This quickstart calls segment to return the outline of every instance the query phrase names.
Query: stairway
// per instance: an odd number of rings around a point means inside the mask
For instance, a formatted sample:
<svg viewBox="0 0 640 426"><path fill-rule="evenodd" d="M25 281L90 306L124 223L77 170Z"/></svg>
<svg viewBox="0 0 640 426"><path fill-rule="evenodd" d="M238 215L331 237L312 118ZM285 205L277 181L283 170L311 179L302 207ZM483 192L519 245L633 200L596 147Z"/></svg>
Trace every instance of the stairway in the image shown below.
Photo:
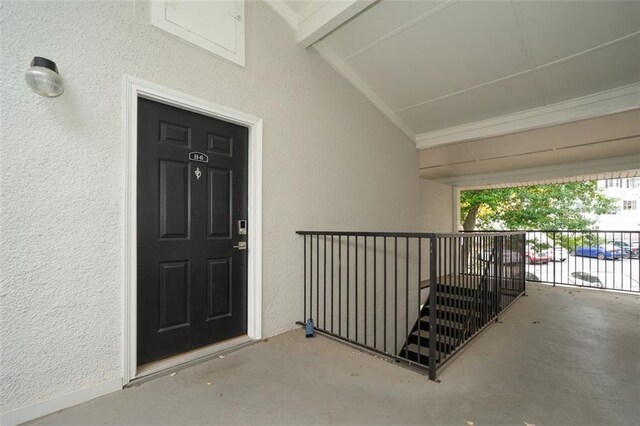
<svg viewBox="0 0 640 426"><path fill-rule="evenodd" d="M476 287L471 289L467 283L464 288L461 284L449 283L441 283L437 284L436 316L438 320L436 333L437 337L436 353L437 357L436 364L440 363L478 329L476 322L479 316L476 312L486 296L489 312L492 308L493 297L488 292L482 294L487 280L479 277ZM420 317L413 327L399 355L401 357L428 366L429 362L429 348L430 344L429 333L431 327L430 320L430 301L432 292L420 311Z"/></svg>

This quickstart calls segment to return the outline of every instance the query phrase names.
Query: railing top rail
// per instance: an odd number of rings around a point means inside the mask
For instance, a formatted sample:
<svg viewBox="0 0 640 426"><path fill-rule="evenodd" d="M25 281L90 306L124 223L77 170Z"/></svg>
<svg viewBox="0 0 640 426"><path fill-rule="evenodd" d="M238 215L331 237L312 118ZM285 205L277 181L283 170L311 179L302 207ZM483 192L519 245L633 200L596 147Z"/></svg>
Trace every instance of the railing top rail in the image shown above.
<svg viewBox="0 0 640 426"><path fill-rule="evenodd" d="M524 229L522 230L514 230L508 232L532 232L567 233L571 232L588 233L640 233L640 231L636 230L590 230L586 229L578 230L571 229L567 230L563 230L533 229ZM480 233L502 233L508 231L494 230L484 230ZM474 233L477 231L472 231L460 230L459 233Z"/></svg>
<svg viewBox="0 0 640 426"><path fill-rule="evenodd" d="M437 235L433 233L422 233L400 232L377 232L355 231L296 231L296 234L301 235L323 235L346 236L350 236L393 237L424 238L428 238Z"/></svg>
<svg viewBox="0 0 640 426"><path fill-rule="evenodd" d="M469 232L445 233L422 233L400 232L376 232L354 231L296 231L296 234L301 235L317 235L350 236L383 237L417 238L429 238L452 237L490 236L499 236L524 235L524 231L484 232L477 232L473 233Z"/></svg>
<svg viewBox="0 0 640 426"><path fill-rule="evenodd" d="M445 233L439 233L433 234L437 237L464 237L487 236L512 236L519 235L524 236L526 232L522 231L503 231L487 232L481 231L483 232L467 232Z"/></svg>

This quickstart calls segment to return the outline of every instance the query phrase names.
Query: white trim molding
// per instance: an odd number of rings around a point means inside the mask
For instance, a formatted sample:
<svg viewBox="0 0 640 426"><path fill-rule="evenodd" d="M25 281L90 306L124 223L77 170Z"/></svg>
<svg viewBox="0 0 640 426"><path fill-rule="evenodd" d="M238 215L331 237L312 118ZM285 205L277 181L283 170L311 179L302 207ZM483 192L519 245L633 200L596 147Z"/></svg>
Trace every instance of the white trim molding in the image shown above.
<svg viewBox="0 0 640 426"><path fill-rule="evenodd" d="M352 18L374 4L378 0L348 0L346 1L328 1L305 19L298 22L297 37L298 35L298 44L303 47L309 47L323 38Z"/></svg>
<svg viewBox="0 0 640 426"><path fill-rule="evenodd" d="M580 180L585 176L591 180L596 179L598 175L606 173L613 173L625 170L636 170L640 168L640 155L628 155L630 156L607 158L598 160L551 165L499 172L433 179L439 182L455 186L459 190L478 189L507 186L515 186L540 183L541 182L562 182Z"/></svg>
<svg viewBox="0 0 640 426"><path fill-rule="evenodd" d="M124 77L124 156L126 160L125 179L125 239L125 272L123 293L122 350L122 384L127 384L137 376L136 349L137 343L137 305L136 301L137 287L137 231L136 222L137 192L137 114L138 98L145 98L247 127L249 131L249 189L248 194L249 204L248 223L249 227L248 240L248 301L247 334L250 338L257 340L262 338L262 133L263 119L188 95L130 76Z"/></svg>
<svg viewBox="0 0 640 426"><path fill-rule="evenodd" d="M550 105L503 116L416 135L415 140L418 148L422 149L440 145L475 139L480 139L555 125L602 116L638 108L640 107L640 83L635 83L627 86Z"/></svg>
<svg viewBox="0 0 640 426"><path fill-rule="evenodd" d="M23 407L5 412L0 414L0 424L4 426L13 426L42 417L68 407L80 404L96 398L122 389L122 382L120 377L112 380L52 398Z"/></svg>
<svg viewBox="0 0 640 426"><path fill-rule="evenodd" d="M297 12L290 7L283 0L265 0L270 7L276 12L283 17L290 27L296 32L296 36L299 46L307 48L311 46L354 17L375 3L380 0L343 0L339 1L329 0L311 0L308 5Z"/></svg>

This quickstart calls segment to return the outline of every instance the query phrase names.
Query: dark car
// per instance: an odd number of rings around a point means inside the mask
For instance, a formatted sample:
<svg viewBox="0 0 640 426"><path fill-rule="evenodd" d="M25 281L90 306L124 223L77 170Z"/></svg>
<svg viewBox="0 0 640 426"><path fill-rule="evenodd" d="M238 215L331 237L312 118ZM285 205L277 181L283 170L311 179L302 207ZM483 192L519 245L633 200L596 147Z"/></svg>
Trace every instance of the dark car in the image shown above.
<svg viewBox="0 0 640 426"><path fill-rule="evenodd" d="M627 259L632 258L639 258L639 248L637 244L630 244L626 242L620 241L611 241L606 244L610 244L616 247L622 251L622 256Z"/></svg>
<svg viewBox="0 0 640 426"><path fill-rule="evenodd" d="M608 259L618 259L622 257L622 250L615 246L611 244L605 244L607 245L577 247L574 253L576 256L591 257L597 258L601 260Z"/></svg>

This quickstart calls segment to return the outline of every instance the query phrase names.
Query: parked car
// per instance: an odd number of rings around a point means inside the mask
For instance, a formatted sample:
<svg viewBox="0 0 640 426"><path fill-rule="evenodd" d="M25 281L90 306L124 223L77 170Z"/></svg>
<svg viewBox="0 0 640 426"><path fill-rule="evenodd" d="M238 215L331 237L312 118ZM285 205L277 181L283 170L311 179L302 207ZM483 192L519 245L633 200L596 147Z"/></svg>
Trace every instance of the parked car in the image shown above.
<svg viewBox="0 0 640 426"><path fill-rule="evenodd" d="M622 251L622 256L625 258L639 258L639 248L637 242L634 246L626 242L620 241L611 241L606 244L610 244L616 247Z"/></svg>
<svg viewBox="0 0 640 426"><path fill-rule="evenodd" d="M614 245L610 244L594 246L584 246L576 248L574 253L576 256L591 257L597 258L601 260L608 259L618 259L622 257L622 251Z"/></svg>
<svg viewBox="0 0 640 426"><path fill-rule="evenodd" d="M560 261L560 262L564 261L568 258L569 254L569 252L566 248L556 246L556 247L549 248L547 251L548 256L550 257L551 261Z"/></svg>
<svg viewBox="0 0 640 426"><path fill-rule="evenodd" d="M530 249L525 252L525 259L527 263L547 263L553 259L546 250L539 252Z"/></svg>

